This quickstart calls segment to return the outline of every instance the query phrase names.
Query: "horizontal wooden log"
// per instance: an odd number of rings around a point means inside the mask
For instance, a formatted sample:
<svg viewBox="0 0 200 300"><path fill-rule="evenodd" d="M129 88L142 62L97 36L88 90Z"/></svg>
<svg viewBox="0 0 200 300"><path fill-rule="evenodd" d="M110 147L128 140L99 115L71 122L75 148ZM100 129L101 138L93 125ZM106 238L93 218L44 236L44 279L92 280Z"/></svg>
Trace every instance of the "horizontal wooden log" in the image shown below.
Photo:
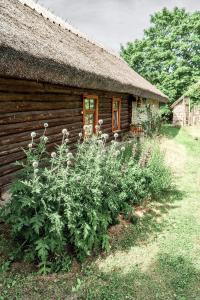
<svg viewBox="0 0 200 300"><path fill-rule="evenodd" d="M96 95L104 97L109 96L110 98L114 97L118 97L127 98L130 96L128 94L113 92L104 91L88 89L74 88L61 85L57 85L53 84L38 82L34 81L22 80L6 78L0 78L0 91L10 91L12 86L12 91L15 92L24 93L32 91L39 93L60 93L73 95L82 95L86 93L94 95L96 94Z"/></svg>
<svg viewBox="0 0 200 300"><path fill-rule="evenodd" d="M55 94L57 95L51 94L42 94L26 93L28 94L22 93L24 94L18 93L20 94L12 93L6 93L0 92L0 102L12 102L23 101L28 102L26 101L35 102L47 102L45 101L52 102L50 101L57 102L65 101L68 102L82 102L82 97L78 95L71 95Z"/></svg>
<svg viewBox="0 0 200 300"><path fill-rule="evenodd" d="M66 124L71 124L79 122L82 124L83 118L83 116L81 115L75 117L61 118L47 120L27 122L13 124L1 125L0 128L0 136L3 136L15 133L19 133L21 132L28 131L32 130L33 131L44 128L44 122L48 123L49 127L48 126L47 131L52 127L59 126L63 125L66 126Z"/></svg>
<svg viewBox="0 0 200 300"><path fill-rule="evenodd" d="M6 102L6 104L1 102L0 103L0 113L6 112L4 113L13 112L18 112L33 111L37 110L38 111L51 110L56 109L54 110L63 109L78 109L78 110L82 109L82 102L33 102L35 101L27 102L22 101L20 102Z"/></svg>
<svg viewBox="0 0 200 300"><path fill-rule="evenodd" d="M24 112L18 112L12 113L14 112L8 113L1 113L0 116L0 126L3 125L24 122L40 120L46 121L47 120L58 118L62 116L63 118L74 117L78 116L82 113L82 108L78 109L65 109L53 110Z"/></svg>

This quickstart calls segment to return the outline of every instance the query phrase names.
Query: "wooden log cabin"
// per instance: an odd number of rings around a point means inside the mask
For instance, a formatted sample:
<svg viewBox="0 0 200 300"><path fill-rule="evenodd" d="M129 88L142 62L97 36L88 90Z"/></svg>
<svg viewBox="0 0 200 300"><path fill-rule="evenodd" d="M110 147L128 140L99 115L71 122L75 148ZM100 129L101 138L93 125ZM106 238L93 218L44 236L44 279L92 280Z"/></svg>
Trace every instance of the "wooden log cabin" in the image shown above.
<svg viewBox="0 0 200 300"><path fill-rule="evenodd" d="M119 57L87 37L31 0L0 0L0 7L0 186L1 194L14 177L16 172L15 161L23 158L22 146L26 148L30 140L30 133L35 130L38 137L43 131L43 123L48 122L49 126L47 131L50 146L55 145L61 139L61 130L66 127L70 132L70 144L76 143L78 132L82 131L83 124L92 124L94 129L98 119L103 119L103 131L111 135L116 131L122 134L128 131L131 123L132 103L139 97L153 100L158 103L167 101L167 97L133 70Z"/></svg>

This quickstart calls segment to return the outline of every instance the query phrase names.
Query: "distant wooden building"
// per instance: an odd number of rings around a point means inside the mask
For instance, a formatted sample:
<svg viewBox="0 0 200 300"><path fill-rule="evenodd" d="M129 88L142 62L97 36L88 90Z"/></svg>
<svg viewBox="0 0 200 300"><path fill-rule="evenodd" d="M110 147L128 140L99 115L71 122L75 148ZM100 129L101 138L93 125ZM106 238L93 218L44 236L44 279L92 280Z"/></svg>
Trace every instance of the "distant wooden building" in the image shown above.
<svg viewBox="0 0 200 300"><path fill-rule="evenodd" d="M186 96L183 96L178 99L178 100L174 102L171 106L173 113L173 125L178 126L196 125L200 125L200 106L193 106L192 108L190 98Z"/></svg>
<svg viewBox="0 0 200 300"><path fill-rule="evenodd" d="M92 132L95 132L95 126L99 119L103 119L103 131L112 136L116 130L120 135L130 130L132 109L137 97L148 99L158 104L167 101L167 96L134 71L119 57L95 42L90 40L84 35L31 0L0 0L0 7L0 190L4 188L15 176L17 168L13 162L24 158L22 147L26 148L30 140L30 132L36 131L38 140L43 130L43 122L48 122L49 126L47 132L49 139L48 147L52 147L61 140L61 129L66 128L70 131L70 146L77 141L78 134L83 128L84 123L92 125Z"/></svg>

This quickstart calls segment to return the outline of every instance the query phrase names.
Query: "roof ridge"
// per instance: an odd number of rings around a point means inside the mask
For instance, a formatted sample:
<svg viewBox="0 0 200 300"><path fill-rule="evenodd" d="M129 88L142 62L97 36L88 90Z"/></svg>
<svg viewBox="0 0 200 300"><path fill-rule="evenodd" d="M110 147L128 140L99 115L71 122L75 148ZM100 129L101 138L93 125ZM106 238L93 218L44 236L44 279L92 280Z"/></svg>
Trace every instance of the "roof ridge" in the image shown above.
<svg viewBox="0 0 200 300"><path fill-rule="evenodd" d="M89 42L104 50L106 52L112 55L121 60L123 59L115 52L106 48L100 43L96 41L91 38L86 34L80 31L76 28L65 21L60 17L57 16L49 10L42 5L38 3L33 0L17 0L20 2L24 5L29 7L37 12L47 20L53 22L51 23L57 24L64 29L67 30L72 33L79 37L84 39Z"/></svg>

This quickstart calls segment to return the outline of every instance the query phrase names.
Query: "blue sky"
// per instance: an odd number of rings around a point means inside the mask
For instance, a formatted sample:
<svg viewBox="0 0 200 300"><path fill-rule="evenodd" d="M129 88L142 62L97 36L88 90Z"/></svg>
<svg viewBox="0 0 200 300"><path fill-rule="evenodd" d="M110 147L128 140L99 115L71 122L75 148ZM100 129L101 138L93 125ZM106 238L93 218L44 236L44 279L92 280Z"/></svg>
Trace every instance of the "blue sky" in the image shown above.
<svg viewBox="0 0 200 300"><path fill-rule="evenodd" d="M47 8L48 8L57 15L65 19L72 25L81 31L86 33L90 37L95 40L100 42L112 50L119 51L120 43L124 44L127 42L143 36L143 30L149 26L150 15L166 6L171 9L176 6L180 7L184 7L189 11L200 10L200 0L39 0L38 2Z"/></svg>

